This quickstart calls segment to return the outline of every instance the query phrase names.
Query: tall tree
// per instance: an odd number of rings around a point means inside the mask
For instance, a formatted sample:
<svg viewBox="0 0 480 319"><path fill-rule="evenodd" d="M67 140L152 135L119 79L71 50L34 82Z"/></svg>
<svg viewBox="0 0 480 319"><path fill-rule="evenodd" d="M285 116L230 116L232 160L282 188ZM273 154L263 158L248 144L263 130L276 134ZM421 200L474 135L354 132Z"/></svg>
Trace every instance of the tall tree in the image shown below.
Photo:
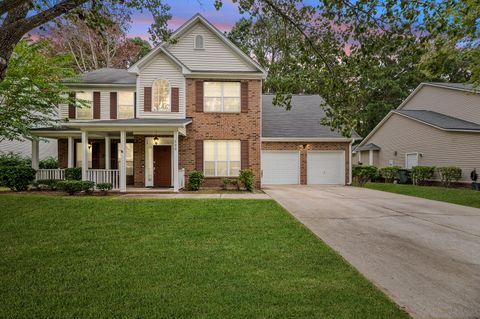
<svg viewBox="0 0 480 319"><path fill-rule="evenodd" d="M154 21L149 30L152 41L156 43L169 37L170 31L167 26L167 22L172 17L169 13L170 7L165 2L165 0L108 0L104 1L88 0L0 0L0 82L4 79L7 69L9 61L16 44L30 31L47 23L58 17L69 14L94 25L105 25L105 21L99 12L103 7L117 6L121 6L131 10L147 10L152 14Z"/></svg>

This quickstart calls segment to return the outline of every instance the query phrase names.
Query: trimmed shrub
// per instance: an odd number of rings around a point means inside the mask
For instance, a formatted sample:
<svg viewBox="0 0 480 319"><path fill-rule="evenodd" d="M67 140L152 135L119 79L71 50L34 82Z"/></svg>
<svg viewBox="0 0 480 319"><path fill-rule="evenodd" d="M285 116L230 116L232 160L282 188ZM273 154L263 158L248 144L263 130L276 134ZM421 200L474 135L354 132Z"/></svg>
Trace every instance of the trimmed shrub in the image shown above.
<svg viewBox="0 0 480 319"><path fill-rule="evenodd" d="M369 181L376 178L378 175L378 170L375 166L365 165L353 165L352 168L352 175L355 180L356 184L361 187L362 187Z"/></svg>
<svg viewBox="0 0 480 319"><path fill-rule="evenodd" d="M398 178L398 175L400 168L399 166L393 166L389 167L384 167L379 169L379 174L384 178L387 183L393 183L394 180Z"/></svg>
<svg viewBox="0 0 480 319"><path fill-rule="evenodd" d="M106 195L108 191L112 190L113 188L113 187L112 183L97 183L96 186L96 188L100 190L103 195Z"/></svg>
<svg viewBox="0 0 480 319"><path fill-rule="evenodd" d="M93 192L95 187L95 183L92 181L82 181L82 191L83 191L87 194L91 195Z"/></svg>
<svg viewBox="0 0 480 319"><path fill-rule="evenodd" d="M61 181L57 183L57 187L61 190L69 194L69 195L73 195L83 190L83 181L71 180L64 180L66 181Z"/></svg>
<svg viewBox="0 0 480 319"><path fill-rule="evenodd" d="M240 188L240 184L238 180L236 179L224 178L222 182L222 188L227 190L229 185L235 186L238 191Z"/></svg>
<svg viewBox="0 0 480 319"><path fill-rule="evenodd" d="M413 184L418 185L424 185L426 181L432 178L435 172L435 167L433 166L415 166L411 168L411 173Z"/></svg>
<svg viewBox="0 0 480 319"><path fill-rule="evenodd" d="M57 190L57 183L63 180L53 179L47 179L45 180L37 180L35 183L38 188L42 189L46 188L53 191Z"/></svg>
<svg viewBox="0 0 480 319"><path fill-rule="evenodd" d="M22 156L21 154L10 152L6 153L0 153L0 167L9 166L21 166L19 165L27 166L31 166L31 162L30 158Z"/></svg>
<svg viewBox="0 0 480 319"><path fill-rule="evenodd" d="M194 170L189 173L189 178L187 188L187 190L192 191L198 191L203 183L204 179L204 175L203 172Z"/></svg>
<svg viewBox="0 0 480 319"><path fill-rule="evenodd" d="M16 166L6 166L0 167L0 183L14 191L23 191L27 190L34 180L36 175L36 171L32 168L28 166L24 165L18 165Z"/></svg>
<svg viewBox="0 0 480 319"><path fill-rule="evenodd" d="M45 159L40 161L39 164L39 168L42 169L57 169L58 167L58 161L56 158L52 157L49 157Z"/></svg>
<svg viewBox="0 0 480 319"><path fill-rule="evenodd" d="M66 168L65 171L65 176L66 180L76 180L78 181L82 179L82 169L78 167L74 167L76 168Z"/></svg>
<svg viewBox="0 0 480 319"><path fill-rule="evenodd" d="M255 176L252 170L250 169L244 169L239 171L239 182L241 182L244 186L246 190L252 192L254 189L254 176Z"/></svg>
<svg viewBox="0 0 480 319"><path fill-rule="evenodd" d="M437 168L437 172L440 174L442 184L447 187L450 187L452 181L456 181L460 180L462 175L462 171L461 168L452 166L447 166L449 167L441 167Z"/></svg>

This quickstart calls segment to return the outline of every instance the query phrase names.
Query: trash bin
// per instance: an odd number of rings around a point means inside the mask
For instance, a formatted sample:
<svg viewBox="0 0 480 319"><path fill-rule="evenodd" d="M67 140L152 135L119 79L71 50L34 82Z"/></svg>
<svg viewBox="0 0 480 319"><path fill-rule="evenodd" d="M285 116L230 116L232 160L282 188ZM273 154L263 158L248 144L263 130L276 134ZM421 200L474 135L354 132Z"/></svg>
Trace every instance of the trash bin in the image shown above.
<svg viewBox="0 0 480 319"><path fill-rule="evenodd" d="M410 174L410 170L406 169L401 169L398 171L399 179L398 183L401 184L411 184L412 182Z"/></svg>

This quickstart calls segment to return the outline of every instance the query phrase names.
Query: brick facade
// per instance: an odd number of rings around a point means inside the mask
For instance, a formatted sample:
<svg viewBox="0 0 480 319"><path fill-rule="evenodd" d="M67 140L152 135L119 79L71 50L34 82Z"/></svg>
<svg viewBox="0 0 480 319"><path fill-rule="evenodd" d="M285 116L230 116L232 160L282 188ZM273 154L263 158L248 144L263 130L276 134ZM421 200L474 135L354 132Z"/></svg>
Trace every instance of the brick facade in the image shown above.
<svg viewBox="0 0 480 319"><path fill-rule="evenodd" d="M314 150L329 151L336 151L341 150L345 152L345 184L349 184L349 158L350 160L349 151L349 142L315 142L311 143L291 142L262 142L262 150L275 150L296 151L300 151L300 182L303 186L307 184L307 153L309 150L316 151ZM303 145L307 145L305 149L303 149Z"/></svg>
<svg viewBox="0 0 480 319"><path fill-rule="evenodd" d="M179 141L179 168L185 168L185 175L196 168L195 157L195 140L248 140L248 167L254 171L255 177L255 187L260 188L260 179L261 175L260 166L260 160L261 144L260 140L261 120L261 93L262 87L261 80L242 80L243 83L248 82L248 111L237 113L206 113L197 111L196 94L196 81L199 79L186 79L186 116L192 118L192 123L187 126L187 133L185 137L181 137ZM210 187L220 187L222 182L223 177L207 177L203 186Z"/></svg>
<svg viewBox="0 0 480 319"><path fill-rule="evenodd" d="M137 134L134 138L134 158L133 156L134 164L134 187L144 187L145 185L145 136L137 136Z"/></svg>

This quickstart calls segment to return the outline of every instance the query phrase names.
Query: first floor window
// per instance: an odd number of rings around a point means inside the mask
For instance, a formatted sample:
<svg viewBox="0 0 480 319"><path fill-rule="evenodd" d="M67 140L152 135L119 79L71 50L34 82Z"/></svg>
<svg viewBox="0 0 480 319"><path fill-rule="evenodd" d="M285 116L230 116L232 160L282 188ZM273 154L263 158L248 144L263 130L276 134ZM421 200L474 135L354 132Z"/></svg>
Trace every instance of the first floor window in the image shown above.
<svg viewBox="0 0 480 319"><path fill-rule="evenodd" d="M241 159L240 155L241 143L239 140L204 140L204 172L205 176L238 176L241 166Z"/></svg>
<svg viewBox="0 0 480 319"><path fill-rule="evenodd" d="M133 173L133 143L126 143L126 175L129 176L135 175ZM120 168L121 158L121 145L122 144L118 143L118 168Z"/></svg>
<svg viewBox="0 0 480 319"><path fill-rule="evenodd" d="M80 102L82 106L76 108L76 119L83 119L87 120L89 119L93 119L93 92L76 92L76 99Z"/></svg>
<svg viewBox="0 0 480 319"><path fill-rule="evenodd" d="M76 167L82 167L82 143L76 143ZM88 155L88 168L91 169L92 167L92 145L90 144L89 143L87 147Z"/></svg>
<svg viewBox="0 0 480 319"><path fill-rule="evenodd" d="M241 108L240 93L240 82L204 82L204 112L240 112Z"/></svg>
<svg viewBox="0 0 480 319"><path fill-rule="evenodd" d="M118 106L117 113L118 111L117 118L120 119L129 119L134 118L134 92L118 92Z"/></svg>

